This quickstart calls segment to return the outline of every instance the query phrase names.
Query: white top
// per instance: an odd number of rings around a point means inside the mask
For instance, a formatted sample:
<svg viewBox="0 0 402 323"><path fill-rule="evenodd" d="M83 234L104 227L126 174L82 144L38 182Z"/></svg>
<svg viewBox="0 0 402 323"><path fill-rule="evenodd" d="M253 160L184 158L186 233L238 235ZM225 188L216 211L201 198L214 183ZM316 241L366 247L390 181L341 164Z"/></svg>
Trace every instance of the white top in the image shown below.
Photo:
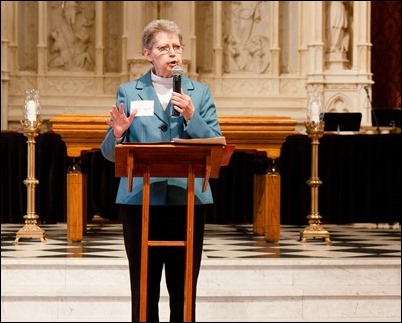
<svg viewBox="0 0 402 323"><path fill-rule="evenodd" d="M173 77L171 78L163 78L156 75L152 72L151 75L151 79L156 92L163 108L165 110L169 103L170 102L173 90Z"/></svg>

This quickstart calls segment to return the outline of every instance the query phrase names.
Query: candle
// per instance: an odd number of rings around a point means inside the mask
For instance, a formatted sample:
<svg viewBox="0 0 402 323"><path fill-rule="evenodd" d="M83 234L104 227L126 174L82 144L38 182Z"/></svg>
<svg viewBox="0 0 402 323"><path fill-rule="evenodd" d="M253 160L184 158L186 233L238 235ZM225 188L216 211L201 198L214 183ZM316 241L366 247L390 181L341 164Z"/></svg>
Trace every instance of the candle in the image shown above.
<svg viewBox="0 0 402 323"><path fill-rule="evenodd" d="M26 103L27 117L28 121L29 121L32 123L36 121L37 121L37 104L34 100L30 100Z"/></svg>
<svg viewBox="0 0 402 323"><path fill-rule="evenodd" d="M313 121L317 123L319 123L320 113L319 104L316 102L312 102L310 106L311 112L311 121Z"/></svg>

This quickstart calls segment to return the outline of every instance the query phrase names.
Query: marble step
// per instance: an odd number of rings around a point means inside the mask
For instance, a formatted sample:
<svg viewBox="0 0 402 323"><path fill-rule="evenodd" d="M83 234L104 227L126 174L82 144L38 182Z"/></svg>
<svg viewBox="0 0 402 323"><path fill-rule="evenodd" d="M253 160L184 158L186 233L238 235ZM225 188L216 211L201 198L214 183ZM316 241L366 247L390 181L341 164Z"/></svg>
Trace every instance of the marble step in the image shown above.
<svg viewBox="0 0 402 323"><path fill-rule="evenodd" d="M397 287L389 286L377 292L372 286L360 287L351 286L348 288L336 286L327 286L323 288L309 286L294 288L273 287L257 289L239 289L234 286L227 286L223 288L200 288L198 293L197 312L198 321L213 321L217 322L238 321L265 321L278 320L301 321L321 318L326 319L330 318L337 321L351 319L400 319L400 291ZM118 322L129 321L130 296L128 289L114 288L109 286L101 287L81 286L60 288L31 286L19 286L2 290L2 312L5 316L3 321L113 321ZM166 291L162 291L160 306L161 320L167 322L168 312L168 300ZM16 313L8 313L13 307Z"/></svg>
<svg viewBox="0 0 402 323"><path fill-rule="evenodd" d="M226 285L247 286L275 285L282 286L313 285L380 285L401 285L400 271L401 267L401 258L390 258L374 259L370 258L350 259L331 259L305 258L298 259L203 259L199 280L199 285ZM126 285L128 281L128 265L126 259L76 258L2 258L1 263L2 273L1 278L2 286L27 285L40 285L73 286L77 284L87 283L91 285Z"/></svg>
<svg viewBox="0 0 402 323"><path fill-rule="evenodd" d="M197 321L300 321L401 321L400 259L387 259L266 259L262 260L250 259L204 259L198 284L197 313ZM55 322L110 321L117 322L130 321L130 298L127 262L123 259L29 259L2 259L1 313L2 321L51 321ZM168 321L168 297L164 282L162 282L160 309L161 321Z"/></svg>

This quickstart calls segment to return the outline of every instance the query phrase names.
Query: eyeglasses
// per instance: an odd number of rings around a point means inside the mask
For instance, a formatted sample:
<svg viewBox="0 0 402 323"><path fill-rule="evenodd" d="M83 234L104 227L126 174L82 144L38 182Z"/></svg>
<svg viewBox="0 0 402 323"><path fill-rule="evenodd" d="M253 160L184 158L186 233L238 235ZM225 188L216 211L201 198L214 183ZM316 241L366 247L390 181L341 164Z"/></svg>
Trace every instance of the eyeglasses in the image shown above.
<svg viewBox="0 0 402 323"><path fill-rule="evenodd" d="M184 48L184 45L172 45L172 47L168 46L170 45L164 45L166 46L155 47L159 52L159 54L164 55L168 54L169 53L172 48L175 54L181 54Z"/></svg>

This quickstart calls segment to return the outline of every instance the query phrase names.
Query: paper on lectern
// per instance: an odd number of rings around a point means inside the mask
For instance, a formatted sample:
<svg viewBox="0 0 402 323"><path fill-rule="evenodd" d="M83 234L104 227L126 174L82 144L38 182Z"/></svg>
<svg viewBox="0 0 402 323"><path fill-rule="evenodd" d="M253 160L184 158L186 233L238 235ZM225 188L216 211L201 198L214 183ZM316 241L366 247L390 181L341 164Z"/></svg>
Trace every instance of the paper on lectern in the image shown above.
<svg viewBox="0 0 402 323"><path fill-rule="evenodd" d="M187 139L177 138L173 138L173 143L177 143L194 144L213 144L226 145L226 140L224 136L218 136L220 137L204 138L197 138Z"/></svg>

